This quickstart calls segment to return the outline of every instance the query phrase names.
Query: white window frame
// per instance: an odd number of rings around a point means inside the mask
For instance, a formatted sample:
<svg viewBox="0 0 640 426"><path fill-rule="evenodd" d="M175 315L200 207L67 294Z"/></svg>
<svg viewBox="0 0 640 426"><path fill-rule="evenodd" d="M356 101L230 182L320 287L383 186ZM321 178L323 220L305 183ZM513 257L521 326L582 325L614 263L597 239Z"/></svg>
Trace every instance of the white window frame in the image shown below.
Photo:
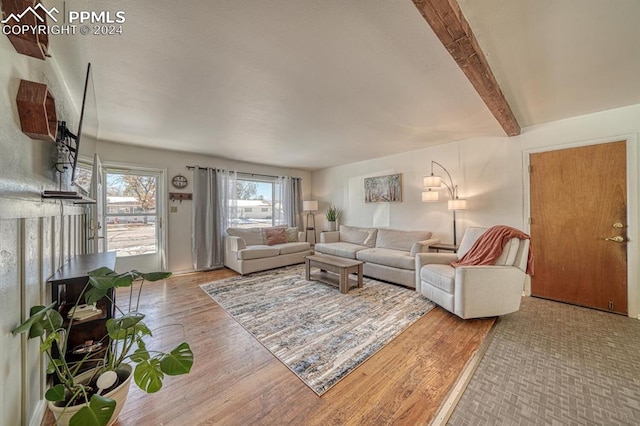
<svg viewBox="0 0 640 426"><path fill-rule="evenodd" d="M159 269L165 271L168 265L167 260L167 243L168 239L167 220L167 196L166 179L167 169L153 168L134 164L115 162L103 161L103 177L105 184L105 189L103 192L103 201L105 206L108 206L107 201L106 178L108 174L119 174L156 175L157 179L156 196L156 210L157 224L159 224L159 229L157 229L157 249ZM104 251L107 249L107 237L103 242ZM106 207L103 219L106 226L107 211ZM127 259L125 257L118 259Z"/></svg>

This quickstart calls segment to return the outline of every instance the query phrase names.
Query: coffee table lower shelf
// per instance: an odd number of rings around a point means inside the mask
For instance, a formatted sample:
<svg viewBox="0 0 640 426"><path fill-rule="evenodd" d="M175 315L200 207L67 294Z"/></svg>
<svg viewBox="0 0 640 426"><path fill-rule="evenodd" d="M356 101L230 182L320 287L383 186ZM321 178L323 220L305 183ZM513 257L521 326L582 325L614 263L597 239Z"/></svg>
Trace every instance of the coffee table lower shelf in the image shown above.
<svg viewBox="0 0 640 426"><path fill-rule="evenodd" d="M347 293L352 285L359 287L363 287L363 262L361 261L326 255L313 255L305 257L306 271L306 280L313 280L333 285L337 285L341 293ZM311 268L320 268L320 272L311 273ZM357 280L350 279L350 274L357 274Z"/></svg>

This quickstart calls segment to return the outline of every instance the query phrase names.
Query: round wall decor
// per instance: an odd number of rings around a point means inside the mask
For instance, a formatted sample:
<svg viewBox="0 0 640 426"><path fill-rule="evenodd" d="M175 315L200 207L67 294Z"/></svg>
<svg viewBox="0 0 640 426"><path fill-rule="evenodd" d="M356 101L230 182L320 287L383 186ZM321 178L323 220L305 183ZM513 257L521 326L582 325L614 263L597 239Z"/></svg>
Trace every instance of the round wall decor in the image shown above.
<svg viewBox="0 0 640 426"><path fill-rule="evenodd" d="M172 185L176 188L181 189L186 187L188 183L188 181L186 177L179 174L175 176L174 176L171 181Z"/></svg>

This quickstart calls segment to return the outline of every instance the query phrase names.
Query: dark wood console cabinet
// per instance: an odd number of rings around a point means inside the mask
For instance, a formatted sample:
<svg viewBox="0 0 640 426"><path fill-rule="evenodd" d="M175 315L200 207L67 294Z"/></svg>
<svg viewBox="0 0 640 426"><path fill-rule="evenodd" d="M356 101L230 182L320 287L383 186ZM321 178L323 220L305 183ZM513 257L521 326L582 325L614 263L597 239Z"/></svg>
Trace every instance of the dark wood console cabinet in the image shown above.
<svg viewBox="0 0 640 426"><path fill-rule="evenodd" d="M68 323L68 315L88 282L88 272L102 267L106 267L115 270L116 252L106 252L102 253L79 255L74 257L67 263L62 266L58 272L48 279L47 283L51 286L52 301L57 301L56 308L65 320L65 327ZM73 354L73 349L89 341L98 342L107 334L106 327L106 321L114 316L115 308L110 300L105 297L98 301L96 307L102 312L81 320L75 318L68 339L68 345L65 357L70 361L81 358L85 354ZM116 294L112 292L108 295L113 301Z"/></svg>

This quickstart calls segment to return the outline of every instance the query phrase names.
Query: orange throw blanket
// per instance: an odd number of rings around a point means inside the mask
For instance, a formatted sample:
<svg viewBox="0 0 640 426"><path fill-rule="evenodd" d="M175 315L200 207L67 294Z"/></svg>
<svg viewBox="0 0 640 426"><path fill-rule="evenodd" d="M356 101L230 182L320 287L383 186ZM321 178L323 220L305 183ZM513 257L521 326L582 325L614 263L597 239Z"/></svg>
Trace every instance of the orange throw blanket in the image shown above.
<svg viewBox="0 0 640 426"><path fill-rule="evenodd" d="M490 228L479 237L470 249L460 260L451 263L452 267L462 266L493 265L500 256L507 242L513 238L526 239L530 239L530 236L519 230L508 226L498 225ZM533 276L533 257L531 245L529 248L526 273Z"/></svg>

